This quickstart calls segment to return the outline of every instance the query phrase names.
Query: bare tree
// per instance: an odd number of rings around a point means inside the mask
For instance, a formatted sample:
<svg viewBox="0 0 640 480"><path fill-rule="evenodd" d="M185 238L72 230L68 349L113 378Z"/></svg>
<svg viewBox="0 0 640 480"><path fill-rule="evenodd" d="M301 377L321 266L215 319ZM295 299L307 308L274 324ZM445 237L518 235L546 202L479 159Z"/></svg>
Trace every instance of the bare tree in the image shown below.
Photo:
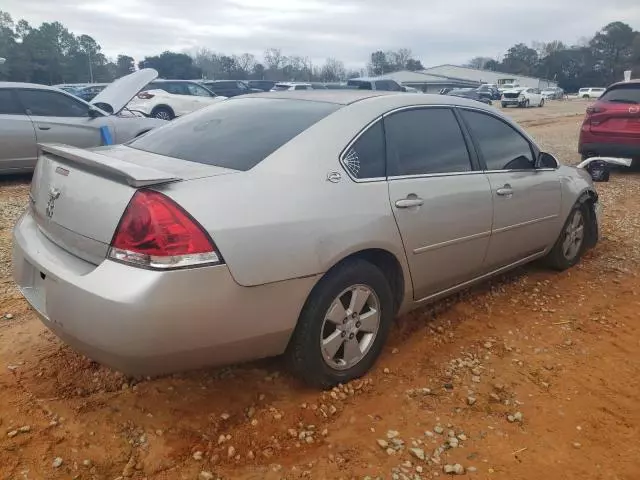
<svg viewBox="0 0 640 480"><path fill-rule="evenodd" d="M283 67L286 62L287 58L283 55L280 49L274 48L269 48L264 53L264 62L267 68L275 71L279 70Z"/></svg>
<svg viewBox="0 0 640 480"><path fill-rule="evenodd" d="M322 81L327 82L334 82L344 80L346 77L346 70L343 62L338 60L330 57L326 59L325 64L321 68L319 73Z"/></svg>

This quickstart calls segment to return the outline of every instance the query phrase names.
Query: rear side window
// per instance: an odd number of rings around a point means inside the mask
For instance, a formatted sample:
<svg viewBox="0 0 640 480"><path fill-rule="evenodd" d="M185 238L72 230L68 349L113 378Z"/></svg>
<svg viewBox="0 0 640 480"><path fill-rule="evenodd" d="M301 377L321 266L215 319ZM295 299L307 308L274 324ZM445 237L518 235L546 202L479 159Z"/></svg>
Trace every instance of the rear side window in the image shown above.
<svg viewBox="0 0 640 480"><path fill-rule="evenodd" d="M2 89L0 92L0 115L24 115L25 113L15 98L11 90L6 89Z"/></svg>
<svg viewBox="0 0 640 480"><path fill-rule="evenodd" d="M600 98L600 100L610 102L634 104L640 104L640 83L638 84L634 84L622 85L612 88L603 94Z"/></svg>
<svg viewBox="0 0 640 480"><path fill-rule="evenodd" d="M385 167L385 147L384 130L382 120L379 120L360 135L356 141L346 151L342 157L342 162L344 166L352 176L358 179L362 179L381 178L386 176Z"/></svg>
<svg viewBox="0 0 640 480"><path fill-rule="evenodd" d="M530 169L534 168L534 162L531 147L527 140L513 128L504 122L490 115L474 111L461 110L462 115L469 128L474 139L477 143L488 170L511 170Z"/></svg>
<svg viewBox="0 0 640 480"><path fill-rule="evenodd" d="M244 171L252 168L272 153L311 126L337 110L340 106L331 103L259 98L243 98L236 100L227 100L192 113L158 129L153 130L128 145L133 148L193 162Z"/></svg>
<svg viewBox="0 0 640 480"><path fill-rule="evenodd" d="M464 172L472 170L470 158L460 126L451 109L445 108L425 108L398 112L384 118L388 166L388 176L394 176Z"/></svg>

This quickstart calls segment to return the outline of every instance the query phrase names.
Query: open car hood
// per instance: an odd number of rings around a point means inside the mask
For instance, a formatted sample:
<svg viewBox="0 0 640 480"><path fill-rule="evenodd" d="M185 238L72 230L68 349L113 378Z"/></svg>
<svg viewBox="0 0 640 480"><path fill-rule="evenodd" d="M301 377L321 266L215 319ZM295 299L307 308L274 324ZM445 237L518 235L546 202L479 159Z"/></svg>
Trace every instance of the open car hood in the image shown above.
<svg viewBox="0 0 640 480"><path fill-rule="evenodd" d="M131 100L137 94L149 83L157 78L158 73L155 69L145 68L132 73L116 80L110 84L101 92L96 97L91 100L91 104L111 114L118 114Z"/></svg>

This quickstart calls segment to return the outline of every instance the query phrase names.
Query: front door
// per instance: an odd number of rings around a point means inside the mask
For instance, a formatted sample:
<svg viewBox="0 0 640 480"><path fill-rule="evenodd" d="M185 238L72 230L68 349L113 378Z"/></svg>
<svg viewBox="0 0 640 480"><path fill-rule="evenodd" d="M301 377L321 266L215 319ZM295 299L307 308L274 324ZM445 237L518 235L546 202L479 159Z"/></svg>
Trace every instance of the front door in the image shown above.
<svg viewBox="0 0 640 480"><path fill-rule="evenodd" d="M404 244L413 282L415 300L423 299L476 277L481 271L489 241L493 211L489 181L481 171L474 170L468 148L457 120L452 110L448 108L427 107L401 111L384 116L387 150L387 167L390 202Z"/></svg>
<svg viewBox="0 0 640 480"><path fill-rule="evenodd" d="M480 157L486 167L486 175L490 181L494 207L491 240L485 263L487 269L492 270L508 265L541 252L554 243L560 229L561 185L556 170L552 168L535 169L533 149L528 140L507 123L491 115L477 111L461 110L461 114L473 138Z"/></svg>
<svg viewBox="0 0 640 480"><path fill-rule="evenodd" d="M102 142L100 131L101 126L109 125L108 117L93 118L89 116L89 106L85 103L80 101L65 93L42 89L19 89L18 95L34 125L38 143L62 143L76 147L85 148L100 146Z"/></svg>
<svg viewBox="0 0 640 480"><path fill-rule="evenodd" d="M35 131L31 120L25 113L18 101L13 90L9 89L0 89L0 171L5 172L20 169L29 169L34 167L37 159L37 152Z"/></svg>

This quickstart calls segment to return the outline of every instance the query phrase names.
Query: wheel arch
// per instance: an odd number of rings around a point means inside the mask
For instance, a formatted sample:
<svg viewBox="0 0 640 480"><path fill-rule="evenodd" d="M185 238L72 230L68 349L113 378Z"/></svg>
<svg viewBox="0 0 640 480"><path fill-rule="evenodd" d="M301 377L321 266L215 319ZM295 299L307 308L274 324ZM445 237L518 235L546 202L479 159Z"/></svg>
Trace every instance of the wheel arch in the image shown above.
<svg viewBox="0 0 640 480"><path fill-rule="evenodd" d="M170 111L175 118L175 113L174 109L169 105L165 103L161 103L159 104L154 106L151 111L150 115L153 116L155 112L159 109L165 109Z"/></svg>

